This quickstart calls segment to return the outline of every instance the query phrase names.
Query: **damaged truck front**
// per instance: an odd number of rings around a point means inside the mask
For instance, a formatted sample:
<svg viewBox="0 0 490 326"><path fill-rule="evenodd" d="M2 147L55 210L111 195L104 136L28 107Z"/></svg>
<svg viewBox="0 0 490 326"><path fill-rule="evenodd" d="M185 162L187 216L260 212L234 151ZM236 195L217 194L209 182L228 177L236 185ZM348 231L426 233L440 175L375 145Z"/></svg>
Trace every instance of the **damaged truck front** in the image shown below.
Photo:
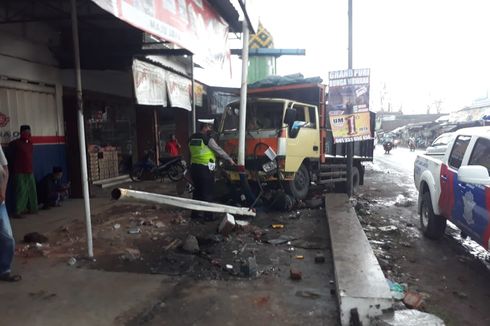
<svg viewBox="0 0 490 326"><path fill-rule="evenodd" d="M311 185L333 185L344 187L346 182L345 144L334 144L326 110L326 100L325 85L315 84L299 84L251 89L247 99L245 165L245 171L239 171L231 167L224 167L223 170L228 180L233 183L243 182L244 175L256 195L263 188L282 189L296 200L304 200L307 196ZM232 103L225 108L219 128L221 146L235 158L238 153L238 132L240 105L238 101ZM372 139L355 143L355 151L353 173L354 189L363 183L364 168L361 162L371 161L374 147ZM370 113L373 125L375 120L374 113Z"/></svg>

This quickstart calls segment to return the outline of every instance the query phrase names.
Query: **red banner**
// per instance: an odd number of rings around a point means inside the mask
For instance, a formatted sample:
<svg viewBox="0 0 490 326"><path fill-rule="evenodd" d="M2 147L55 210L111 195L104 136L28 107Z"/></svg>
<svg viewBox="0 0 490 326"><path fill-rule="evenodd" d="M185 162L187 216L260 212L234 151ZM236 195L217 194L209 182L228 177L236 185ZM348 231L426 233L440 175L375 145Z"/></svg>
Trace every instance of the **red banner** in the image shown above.
<svg viewBox="0 0 490 326"><path fill-rule="evenodd" d="M228 25L205 0L91 0L105 10L111 13L120 19L152 35L175 44L190 51L195 54L195 62L207 68L216 68L222 70L231 71L228 41Z"/></svg>

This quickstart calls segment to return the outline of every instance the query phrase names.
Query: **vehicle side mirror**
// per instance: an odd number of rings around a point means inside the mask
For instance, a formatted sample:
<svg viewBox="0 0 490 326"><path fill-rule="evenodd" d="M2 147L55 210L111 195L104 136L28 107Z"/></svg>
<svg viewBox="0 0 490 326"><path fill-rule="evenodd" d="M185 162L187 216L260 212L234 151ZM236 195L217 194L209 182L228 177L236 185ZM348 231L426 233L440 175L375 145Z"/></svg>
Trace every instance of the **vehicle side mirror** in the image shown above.
<svg viewBox="0 0 490 326"><path fill-rule="evenodd" d="M293 124L296 119L297 113L297 111L296 110L291 108L287 108L284 116L284 120L283 120L285 124L289 125L289 126Z"/></svg>
<svg viewBox="0 0 490 326"><path fill-rule="evenodd" d="M307 126L308 124L307 122L301 121L294 121L291 126L289 132L289 137L292 138L296 138L301 128Z"/></svg>
<svg viewBox="0 0 490 326"><path fill-rule="evenodd" d="M466 166L459 167L458 174L458 181L471 184L480 185L490 185L490 177L487 168L483 166L479 165L470 165Z"/></svg>

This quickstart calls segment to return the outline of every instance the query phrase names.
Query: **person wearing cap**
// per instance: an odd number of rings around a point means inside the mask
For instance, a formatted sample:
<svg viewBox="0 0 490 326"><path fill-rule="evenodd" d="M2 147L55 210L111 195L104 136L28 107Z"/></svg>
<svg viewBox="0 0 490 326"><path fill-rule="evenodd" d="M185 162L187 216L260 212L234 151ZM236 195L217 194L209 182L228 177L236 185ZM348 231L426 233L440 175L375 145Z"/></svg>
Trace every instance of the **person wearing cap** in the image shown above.
<svg viewBox="0 0 490 326"><path fill-rule="evenodd" d="M15 192L15 198L16 204L14 218L21 218L23 214L27 212L36 214L38 210L37 196L35 179L33 173L33 145L31 137L31 130L29 125L22 125L20 128L20 138L13 141L8 145L13 159L13 168Z"/></svg>
<svg viewBox="0 0 490 326"><path fill-rule="evenodd" d="M0 281L13 282L20 281L21 277L19 275L11 274L11 265L13 260L15 249L15 240L14 240L8 214L6 208L5 201L6 189L9 177L8 168L8 163L1 146L0 147Z"/></svg>
<svg viewBox="0 0 490 326"><path fill-rule="evenodd" d="M54 207L61 206L61 201L68 198L69 186L70 185L62 183L63 172L62 167L56 166L52 168L52 173L47 174L41 181L39 184L39 203L43 205L43 209L49 209L50 207Z"/></svg>
<svg viewBox="0 0 490 326"><path fill-rule="evenodd" d="M200 125L200 131L194 134L190 137L189 144L191 159L190 173L194 184L193 199L210 202L214 200L214 172L216 164L216 156L228 161L230 164L235 165L233 160L216 142L211 135L214 119L199 119ZM214 215L210 212L205 212L204 216L200 216L198 211L193 211L190 218L197 219L212 220Z"/></svg>

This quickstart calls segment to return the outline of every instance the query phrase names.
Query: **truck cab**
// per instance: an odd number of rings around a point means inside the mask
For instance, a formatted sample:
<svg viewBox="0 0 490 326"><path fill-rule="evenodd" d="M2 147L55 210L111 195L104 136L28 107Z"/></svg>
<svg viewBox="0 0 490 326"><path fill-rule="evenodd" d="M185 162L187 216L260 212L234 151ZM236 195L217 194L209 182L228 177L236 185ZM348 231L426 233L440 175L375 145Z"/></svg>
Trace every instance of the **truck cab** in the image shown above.
<svg viewBox="0 0 490 326"><path fill-rule="evenodd" d="M285 99L271 98L250 98L247 103L245 164L249 178L257 182L259 178L271 180L275 179L283 181L287 184L297 181L295 188L302 194L296 193L297 199L302 199L306 196L310 181L309 164L312 160L318 162L320 157L320 132L318 106ZM238 156L238 134L240 105L238 101L232 103L225 108L219 129L220 135L220 145L233 156ZM239 177L236 171L225 171L231 180L237 181ZM278 169L277 173L269 173L273 170ZM266 155L267 151L273 155Z"/></svg>

